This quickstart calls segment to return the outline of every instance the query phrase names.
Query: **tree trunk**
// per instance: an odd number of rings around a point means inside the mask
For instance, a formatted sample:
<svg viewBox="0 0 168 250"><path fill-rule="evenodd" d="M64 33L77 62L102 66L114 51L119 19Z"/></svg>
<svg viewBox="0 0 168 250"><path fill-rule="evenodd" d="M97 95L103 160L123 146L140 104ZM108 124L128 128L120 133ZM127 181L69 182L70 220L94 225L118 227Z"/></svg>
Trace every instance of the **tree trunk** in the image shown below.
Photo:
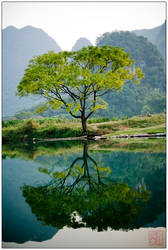
<svg viewBox="0 0 168 250"><path fill-rule="evenodd" d="M83 144L83 161L86 166L87 164L88 150L88 146L87 141L84 141Z"/></svg>
<svg viewBox="0 0 168 250"><path fill-rule="evenodd" d="M84 142L83 145L83 154L84 168L84 176L87 177L88 182L89 186L89 189L92 190L92 185L90 176L89 172L88 159L88 147L87 142Z"/></svg>
<svg viewBox="0 0 168 250"><path fill-rule="evenodd" d="M82 124L82 134L85 135L87 134L87 127L86 122L86 118L82 116L81 120Z"/></svg>

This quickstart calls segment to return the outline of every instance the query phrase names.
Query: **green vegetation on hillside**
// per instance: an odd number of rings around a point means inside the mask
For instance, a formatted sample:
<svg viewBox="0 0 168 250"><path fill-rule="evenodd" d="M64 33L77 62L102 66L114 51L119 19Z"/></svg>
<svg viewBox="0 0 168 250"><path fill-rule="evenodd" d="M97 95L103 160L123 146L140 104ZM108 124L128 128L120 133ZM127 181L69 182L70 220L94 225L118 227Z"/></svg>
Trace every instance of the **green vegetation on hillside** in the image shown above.
<svg viewBox="0 0 168 250"><path fill-rule="evenodd" d="M131 58L135 59L137 64L142 70L146 77L142 80L140 85L134 85L131 83L126 84L121 92L116 93L108 93L105 98L108 104L107 110L98 112L100 116L110 116L108 117L116 116L120 117L125 115L129 117L136 115L141 115L148 114L159 113L164 111L166 107L166 99L165 94L166 90L166 75L165 64L163 59L157 49L156 46L149 42L145 37L141 36L137 36L133 33L129 32L114 32L110 33L106 33L101 36L97 38L96 44L101 47L104 44L112 46L118 46L122 48L131 55Z"/></svg>
<svg viewBox="0 0 168 250"><path fill-rule="evenodd" d="M137 34L148 38L149 41L156 45L159 51L165 60L166 54L166 25L166 21L160 26L156 27L152 29L135 30L133 32Z"/></svg>
<svg viewBox="0 0 168 250"><path fill-rule="evenodd" d="M144 87L149 88L154 90L156 87L159 91L160 94L165 93L165 68L164 61L156 47L156 46L149 42L145 37L141 36L137 36L133 33L126 31L128 32L124 32L120 32L104 33L102 36L97 38L96 44L100 47L104 45L113 46L115 47L119 46L120 48L124 48L125 51L130 54L131 58L135 60L138 66L142 69L144 74L145 74L145 78L141 81L144 85Z"/></svg>

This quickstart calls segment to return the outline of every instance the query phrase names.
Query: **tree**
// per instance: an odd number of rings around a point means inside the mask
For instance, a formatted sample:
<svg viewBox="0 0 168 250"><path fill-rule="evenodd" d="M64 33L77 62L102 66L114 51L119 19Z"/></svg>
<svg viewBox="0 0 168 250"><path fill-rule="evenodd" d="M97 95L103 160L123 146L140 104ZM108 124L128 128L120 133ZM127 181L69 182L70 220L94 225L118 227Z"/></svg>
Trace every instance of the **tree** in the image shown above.
<svg viewBox="0 0 168 250"><path fill-rule="evenodd" d="M32 211L43 224L52 226L60 229L65 226L75 228L85 227L95 229L99 231L107 230L109 228L117 230L121 229L126 230L135 228L135 222L143 209L150 196L150 192L142 186L137 189L133 189L126 183L116 182L109 178L110 172L110 167L104 167L98 166L96 162L88 153L87 143L85 142L83 146L83 155L75 159L69 167L61 171L56 171L52 168L39 168L39 171L50 176L51 180L48 184L35 186L24 185L22 188L23 195L30 206Z"/></svg>
<svg viewBox="0 0 168 250"><path fill-rule="evenodd" d="M106 109L107 104L101 97L111 90L121 90L124 84L128 80L134 80L137 84L143 76L141 69L136 66L134 72L131 71L131 67L134 62L124 50L118 47L113 47L103 46L100 48L92 46L87 47L75 52L69 52L65 51L56 54L52 51L40 56L34 57L31 61L22 79L17 88L19 96L26 96L30 94L42 96L46 99L45 103L38 111L44 111L50 107L51 109L61 108L65 109L72 117L81 119L83 134L87 134L86 120L98 109Z"/></svg>

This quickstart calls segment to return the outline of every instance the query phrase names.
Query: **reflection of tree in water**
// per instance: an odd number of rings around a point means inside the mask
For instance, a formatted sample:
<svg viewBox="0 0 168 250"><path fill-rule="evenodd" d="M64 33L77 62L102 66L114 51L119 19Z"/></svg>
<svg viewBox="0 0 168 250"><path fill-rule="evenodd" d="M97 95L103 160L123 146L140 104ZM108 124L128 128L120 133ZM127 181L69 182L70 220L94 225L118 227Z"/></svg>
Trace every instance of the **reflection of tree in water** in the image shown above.
<svg viewBox="0 0 168 250"><path fill-rule="evenodd" d="M83 155L74 160L71 166L59 172L52 169L39 168L40 171L49 175L52 177L52 181L47 185L35 187L26 185L22 188L24 197L32 209L32 212L37 216L38 220L42 221L44 224L54 226L60 229L65 226L74 228L87 227L100 231L105 230L109 227L116 230L123 229L134 229L134 222L137 218L140 212L144 208L144 203L148 201L149 197L149 192L142 187L140 190L135 190L129 187L128 184L122 183L113 183L108 177L110 173L110 168L105 166L105 168L98 166L95 160L88 155L87 143L84 143L83 151Z"/></svg>

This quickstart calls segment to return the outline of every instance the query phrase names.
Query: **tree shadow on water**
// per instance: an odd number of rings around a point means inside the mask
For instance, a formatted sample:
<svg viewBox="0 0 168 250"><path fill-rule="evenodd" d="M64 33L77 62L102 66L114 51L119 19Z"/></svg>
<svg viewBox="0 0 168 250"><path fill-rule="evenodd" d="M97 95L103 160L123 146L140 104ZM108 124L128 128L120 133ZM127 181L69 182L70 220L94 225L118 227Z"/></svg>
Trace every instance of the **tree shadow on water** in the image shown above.
<svg viewBox="0 0 168 250"><path fill-rule="evenodd" d="M141 189L134 189L130 187L125 183L113 182L109 177L111 171L110 167L102 167L97 165L96 160L89 156L87 142L84 142L83 147L83 154L72 162L71 165L62 171L54 171L54 169L39 168L39 171L51 176L51 181L46 185L34 187L35 186L24 185L22 188L23 195L39 221L46 225L54 226L60 229L65 226L73 228L77 228L84 227L94 229L101 231L107 230L108 228L116 230L127 230L135 228L135 221L140 213L143 209L150 196L150 192L141 185Z"/></svg>

